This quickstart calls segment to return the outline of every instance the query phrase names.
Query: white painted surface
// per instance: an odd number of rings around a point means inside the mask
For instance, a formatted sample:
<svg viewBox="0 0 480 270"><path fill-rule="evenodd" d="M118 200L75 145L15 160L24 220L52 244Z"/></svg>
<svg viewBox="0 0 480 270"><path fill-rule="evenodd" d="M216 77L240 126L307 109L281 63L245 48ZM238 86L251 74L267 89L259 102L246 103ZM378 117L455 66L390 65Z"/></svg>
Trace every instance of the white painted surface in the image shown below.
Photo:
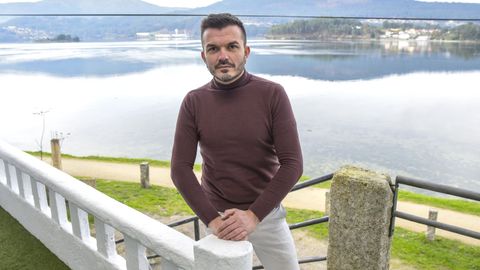
<svg viewBox="0 0 480 270"><path fill-rule="evenodd" d="M24 192L23 198L32 205L34 205L34 201L31 184L31 180L30 176L24 173L22 173L22 178L23 194Z"/></svg>
<svg viewBox="0 0 480 270"><path fill-rule="evenodd" d="M49 206L48 205L46 191L45 185L31 178L32 193L33 193L35 207L49 217L51 217L51 211Z"/></svg>
<svg viewBox="0 0 480 270"><path fill-rule="evenodd" d="M17 180L18 191L19 195L23 198L25 198L24 189L23 181L22 176L22 172L17 168L15 168L15 173Z"/></svg>
<svg viewBox="0 0 480 270"><path fill-rule="evenodd" d="M252 270L252 253L253 249L251 243L246 241L237 242L231 241L226 241L219 239L213 235L208 235L196 243L194 247L195 259L195 270L223 270L227 269L244 270Z"/></svg>
<svg viewBox="0 0 480 270"><path fill-rule="evenodd" d="M116 260L117 255L116 248L114 230L114 228L103 222L97 218L95 218L95 225L97 245L97 250L104 256L109 260Z"/></svg>
<svg viewBox="0 0 480 270"><path fill-rule="evenodd" d="M8 185L7 184L7 182L5 170L5 163L0 158L0 184Z"/></svg>
<svg viewBox="0 0 480 270"><path fill-rule="evenodd" d="M149 264L146 257L146 248L137 241L129 236L125 235L125 246L127 265L127 270L149 270Z"/></svg>
<svg viewBox="0 0 480 270"><path fill-rule="evenodd" d="M82 241L62 228L54 221L39 210L33 207L27 202L11 191L7 186L0 184L0 205L16 219L33 235L38 239L60 259L66 263L71 268L77 270L114 270L125 270L126 268L114 264L104 259L99 253L85 245Z"/></svg>
<svg viewBox="0 0 480 270"><path fill-rule="evenodd" d="M251 269L252 259L252 245L247 242L236 242L220 240L212 235L197 242L169 227L115 200L61 171L5 143L0 140L0 159L5 170L0 171L0 205L15 218L33 235L70 267L74 269L97 269L148 270L149 266L145 253L146 247L168 261L165 265L166 269L204 270L229 269L242 270ZM115 228L125 236L126 260L116 254L114 232ZM90 236L88 214L95 216L97 239ZM72 223L67 220L66 199L69 203ZM25 199L20 196L19 183L21 187ZM47 191L49 196L50 207L47 203Z"/></svg>
<svg viewBox="0 0 480 270"><path fill-rule="evenodd" d="M163 259L162 258L161 265L161 269L164 270L178 270L179 268L174 264L167 260Z"/></svg>
<svg viewBox="0 0 480 270"><path fill-rule="evenodd" d="M65 198L56 192L52 190L49 189L49 199L51 211L51 216L54 221L67 231L71 232L72 227L71 226L70 222L68 222L67 215L66 207Z"/></svg>
<svg viewBox="0 0 480 270"><path fill-rule="evenodd" d="M69 203L70 212L73 234L76 236L80 239L87 244L89 244L92 242L91 239L89 224L88 217L88 213L79 208L73 203Z"/></svg>
<svg viewBox="0 0 480 270"><path fill-rule="evenodd" d="M18 182L17 180L16 171L15 167L10 164L7 166L8 170L7 177L7 181L11 190L17 194L19 194Z"/></svg>

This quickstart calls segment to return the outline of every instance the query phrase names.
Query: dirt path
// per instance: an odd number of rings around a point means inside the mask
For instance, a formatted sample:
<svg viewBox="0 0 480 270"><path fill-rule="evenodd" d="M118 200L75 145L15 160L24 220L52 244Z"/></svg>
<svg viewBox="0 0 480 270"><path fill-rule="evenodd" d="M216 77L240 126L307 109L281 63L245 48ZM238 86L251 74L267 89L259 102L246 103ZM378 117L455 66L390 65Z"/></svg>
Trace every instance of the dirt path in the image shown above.
<svg viewBox="0 0 480 270"><path fill-rule="evenodd" d="M64 158L62 162L64 170L68 173L75 176L82 176L103 179L107 179L123 181L131 181L136 179L140 179L140 169L138 165L76 159ZM283 202L286 207L302 209L325 211L325 195L326 189L312 188L308 188L290 193ZM480 231L480 217L437 208L438 212L438 221L454 225L476 231ZM151 184L169 187L174 187L170 175L169 168L151 167L150 168L150 180ZM404 212L427 218L429 209L433 207L406 202L399 202L397 206L398 210ZM444 237L461 241L470 244L480 246L480 240L467 237L437 229L437 234ZM426 231L426 226L397 218L396 225L413 231L420 232ZM201 173L196 173L197 177L200 178Z"/></svg>

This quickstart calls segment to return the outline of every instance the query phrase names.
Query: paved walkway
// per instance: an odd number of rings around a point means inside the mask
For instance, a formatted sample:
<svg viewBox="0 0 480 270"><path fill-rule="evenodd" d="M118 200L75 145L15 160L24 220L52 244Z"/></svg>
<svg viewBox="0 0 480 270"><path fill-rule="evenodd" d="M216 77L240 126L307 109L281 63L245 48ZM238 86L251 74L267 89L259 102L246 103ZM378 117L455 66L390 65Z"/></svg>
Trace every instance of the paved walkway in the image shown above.
<svg viewBox="0 0 480 270"><path fill-rule="evenodd" d="M131 181L137 179L140 183L140 170L139 165L77 159L65 158L62 160L64 170L71 175L123 181ZM325 195L326 189L312 188L307 188L302 190L291 192L283 202L286 207L302 209L325 211ZM438 221L480 232L480 217L461 213L449 210L436 208L439 212L438 217ZM170 176L170 169L150 166L150 179L151 184L169 187L174 187ZM427 218L429 209L433 207L406 202L399 202L397 206L398 210L404 212ZM437 229L437 234L447 238L459 240L468 244L480 246L480 240L467 237ZM426 231L426 226L397 218L396 225L413 231L420 232ZM201 173L196 173L197 177L200 178Z"/></svg>

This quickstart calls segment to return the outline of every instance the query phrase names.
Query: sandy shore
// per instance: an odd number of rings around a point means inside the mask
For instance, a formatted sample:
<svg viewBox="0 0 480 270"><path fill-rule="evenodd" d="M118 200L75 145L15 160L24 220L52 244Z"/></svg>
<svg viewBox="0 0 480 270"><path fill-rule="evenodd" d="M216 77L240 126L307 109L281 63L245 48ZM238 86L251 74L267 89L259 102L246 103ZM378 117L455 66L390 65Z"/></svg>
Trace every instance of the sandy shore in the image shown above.
<svg viewBox="0 0 480 270"><path fill-rule="evenodd" d="M71 175L123 181L139 181L140 177L140 169L138 165L109 162L64 158L63 163L64 171ZM325 211L325 195L326 189L312 188L308 188L290 193L284 201L284 206L291 208ZM454 225L476 231L480 231L480 217L461 213L445 209L436 208L439 212L438 217L438 221ZM150 166L150 182L153 184L168 187L174 187L170 176L170 172L168 168L155 167ZM399 202L397 208L400 211L427 218L429 209L435 208L434 207L416 204L408 202ZM480 246L480 240L467 237L437 229L437 234L444 237L461 241L468 244ZM396 218L396 226L419 232L425 232L427 226ZM200 178L201 173L196 173L197 177Z"/></svg>

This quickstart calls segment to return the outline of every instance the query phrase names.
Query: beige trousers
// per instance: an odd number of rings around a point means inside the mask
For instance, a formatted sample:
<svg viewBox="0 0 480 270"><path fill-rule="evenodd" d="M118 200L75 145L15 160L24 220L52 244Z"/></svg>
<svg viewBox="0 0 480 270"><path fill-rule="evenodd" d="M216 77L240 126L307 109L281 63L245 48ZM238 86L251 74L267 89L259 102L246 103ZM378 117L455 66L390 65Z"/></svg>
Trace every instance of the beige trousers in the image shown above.
<svg viewBox="0 0 480 270"><path fill-rule="evenodd" d="M299 270L297 255L294 242L286 220L286 211L283 206L279 206L271 211L257 226L254 232L251 233L248 237L248 241L252 243L253 248L257 256L266 270ZM211 234L211 231L207 229L207 234Z"/></svg>

